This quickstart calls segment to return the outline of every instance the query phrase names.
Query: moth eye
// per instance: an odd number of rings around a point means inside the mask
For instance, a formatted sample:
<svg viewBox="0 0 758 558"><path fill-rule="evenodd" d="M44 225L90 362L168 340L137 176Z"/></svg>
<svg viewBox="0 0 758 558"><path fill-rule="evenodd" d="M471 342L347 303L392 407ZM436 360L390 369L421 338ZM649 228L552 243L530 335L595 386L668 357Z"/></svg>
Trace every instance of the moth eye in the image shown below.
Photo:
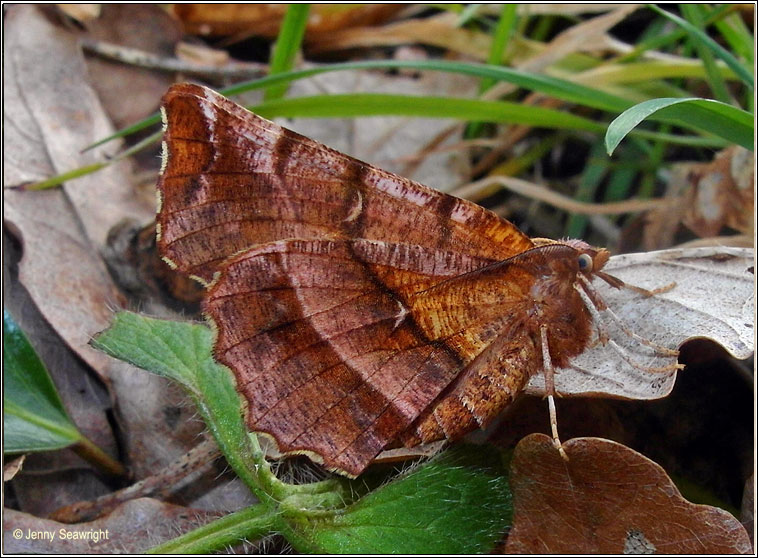
<svg viewBox="0 0 758 558"><path fill-rule="evenodd" d="M593 260L591 256L587 253L583 253L578 256L578 263L580 271L587 272L591 271L593 267Z"/></svg>

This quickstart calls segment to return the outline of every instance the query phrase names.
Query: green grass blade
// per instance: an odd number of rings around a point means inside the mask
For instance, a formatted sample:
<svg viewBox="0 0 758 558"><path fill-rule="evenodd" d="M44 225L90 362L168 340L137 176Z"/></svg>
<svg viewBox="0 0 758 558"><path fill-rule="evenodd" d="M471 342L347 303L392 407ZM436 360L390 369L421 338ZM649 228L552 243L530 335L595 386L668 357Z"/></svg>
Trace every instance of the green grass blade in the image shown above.
<svg viewBox="0 0 758 558"><path fill-rule="evenodd" d="M753 35L747 27L738 13L731 12L725 17L715 20L714 25L719 31L731 50L746 60L751 67L754 63L754 56L755 40ZM712 13L717 10L712 10Z"/></svg>
<svg viewBox="0 0 758 558"><path fill-rule="evenodd" d="M492 37L490 49L488 55L487 63L496 66L503 64L505 50L509 40L515 28L517 21L517 7L513 4L506 4L503 7ZM483 122L476 122L470 124L467 128L465 134L465 138L473 138L478 137L482 134ZM480 83L479 90L480 94L484 93L496 83L494 79L490 78L483 78Z"/></svg>
<svg viewBox="0 0 758 558"><path fill-rule="evenodd" d="M606 133L606 149L610 155L625 136L642 121L648 118L702 131L712 134L742 146L753 151L754 124L752 114L727 104L712 100L695 98L683 99L662 98L649 100L634 106L621 114L610 124Z"/></svg>
<svg viewBox="0 0 758 558"><path fill-rule="evenodd" d="M517 23L517 6L513 4L506 4L503 7L496 27L492 38L492 42L488 56L487 63L494 66L502 64L506 47L512 35ZM480 88L480 93L482 93L494 85L495 81L493 78L485 78L481 81Z"/></svg>
<svg viewBox="0 0 758 558"><path fill-rule="evenodd" d="M643 40L637 43L631 51L617 58L615 62L620 62L637 58L642 53L647 51L656 50L670 45L674 45L687 35L687 31L681 28L665 33L663 27L663 20L654 20L645 31ZM709 15L705 23L710 24L722 17L731 9L729 5L723 5L715 8Z"/></svg>
<svg viewBox="0 0 758 558"><path fill-rule="evenodd" d="M471 121L504 122L550 128L568 128L595 132L605 130L604 126L591 120L576 116L570 113L539 107L499 101L485 101L476 99L435 97L412 97L403 95L381 94L340 94L281 99L250 108L255 112L267 118L278 117L346 117L387 115L438 118L451 118Z"/></svg>
<svg viewBox="0 0 758 558"><path fill-rule="evenodd" d="M244 82L222 89L221 93L227 96L231 96L252 90L267 88L271 86L330 72L352 70L406 69L438 71L463 74L478 78L491 78L497 81L505 81L526 89L583 106L618 113L633 105L632 101L597 89L562 79L498 66L436 60L414 61L397 61L369 61L329 65L301 70L292 71ZM125 136L127 131L133 133L158 123L160 119L157 113L86 148L89 149L101 145L113 139Z"/></svg>
<svg viewBox="0 0 758 558"><path fill-rule="evenodd" d="M729 93L724 79L717 67L716 61L712 51L701 41L694 34L691 39L708 76L708 82L715 98L720 101L727 103L731 102L731 97ZM702 31L704 28L704 19L701 10L701 6L690 4L681 4L680 8L688 21L695 27Z"/></svg>
<svg viewBox="0 0 758 558"><path fill-rule="evenodd" d="M270 75L274 75L289 71L292 69L297 54L302 44L308 19L310 6L306 4L291 4L287 9L272 54L270 62ZM267 88L264 94L264 100L272 100L284 97L288 88L287 82Z"/></svg>
<svg viewBox="0 0 758 558"><path fill-rule="evenodd" d="M665 11L652 3L648 6L658 14L668 19L684 29L689 34L704 44L713 51L715 55L727 64L740 78L743 82L751 88L754 88L754 77L747 68L740 63L734 56L703 32L689 22L675 15Z"/></svg>

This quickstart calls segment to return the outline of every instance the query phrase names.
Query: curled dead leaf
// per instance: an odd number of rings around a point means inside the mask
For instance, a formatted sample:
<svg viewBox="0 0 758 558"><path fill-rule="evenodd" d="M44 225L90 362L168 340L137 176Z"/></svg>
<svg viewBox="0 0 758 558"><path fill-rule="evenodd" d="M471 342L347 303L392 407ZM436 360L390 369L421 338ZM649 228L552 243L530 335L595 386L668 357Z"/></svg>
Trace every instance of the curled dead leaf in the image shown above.
<svg viewBox="0 0 758 558"><path fill-rule="evenodd" d="M683 224L702 239L728 233L725 228L736 230L750 238L754 238L754 222L755 204L754 195L755 173L755 158L752 152L740 146L732 146L720 151L711 162L683 162L672 166L667 191L667 198L678 200L675 205L651 211L645 217L643 228L643 244L648 250L671 245Z"/></svg>
<svg viewBox="0 0 758 558"><path fill-rule="evenodd" d="M673 286L653 296L647 297L629 289L615 289L597 280L593 285L613 313L621 319L618 323L608 311L599 312L610 339L622 347L619 351L610 343L597 343L573 360L569 366L558 371L555 379L556 389L563 395L594 395L632 399L657 399L670 394L677 372L653 372L639 368L639 363L649 367L661 367L677 356L658 354L623 331L619 324L642 338L671 349L678 349L685 341L695 338L710 338L737 358L746 359L754 352L755 297L754 293L753 248L701 247L614 256L604 269L628 284L652 290ZM544 393L544 377L536 374L529 381L527 392L540 395Z"/></svg>
<svg viewBox="0 0 758 558"><path fill-rule="evenodd" d="M504 550L508 553L561 553L570 554L601 553L618 554L623 553L710 554L751 552L751 544L747 533L739 521L726 511L710 506L692 504L683 498L674 484L662 468L642 455L618 443L598 438L576 438L564 443L564 448L569 457L568 463L556 452L549 437L535 433L523 439L516 448L511 467L511 483L514 505L513 526Z"/></svg>

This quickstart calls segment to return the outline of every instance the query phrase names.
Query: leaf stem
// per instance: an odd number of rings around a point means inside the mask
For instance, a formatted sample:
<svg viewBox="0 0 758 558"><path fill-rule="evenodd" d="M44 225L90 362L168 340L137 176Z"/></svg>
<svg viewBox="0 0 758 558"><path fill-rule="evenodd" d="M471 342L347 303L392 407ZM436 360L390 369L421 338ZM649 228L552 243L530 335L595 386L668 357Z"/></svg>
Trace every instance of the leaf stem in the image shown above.
<svg viewBox="0 0 758 558"><path fill-rule="evenodd" d="M78 455L90 463L94 465L105 474L112 477L125 477L128 473L127 469L119 462L108 455L100 448L83 435L80 440L72 446L72 450Z"/></svg>
<svg viewBox="0 0 758 558"><path fill-rule="evenodd" d="M213 552L228 546L247 540L257 540L269 534L277 531L279 511L275 508L260 503L234 513L230 514L169 541L149 549L147 554L192 554Z"/></svg>

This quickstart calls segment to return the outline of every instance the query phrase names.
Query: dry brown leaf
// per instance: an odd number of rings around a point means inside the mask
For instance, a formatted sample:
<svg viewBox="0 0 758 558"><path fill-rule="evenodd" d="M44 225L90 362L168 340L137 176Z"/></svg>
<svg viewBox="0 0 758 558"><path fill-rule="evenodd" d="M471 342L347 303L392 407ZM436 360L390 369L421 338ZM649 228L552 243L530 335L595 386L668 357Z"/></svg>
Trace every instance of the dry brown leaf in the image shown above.
<svg viewBox="0 0 758 558"><path fill-rule="evenodd" d="M151 70L90 55L86 61L91 77L89 81L96 90L107 113L117 128L122 128L146 117L157 111L160 97L173 81L171 72ZM102 16L86 24L87 38L113 45L136 48L141 51L173 59L175 46L182 37L180 25L156 4L105 4L102 8ZM123 89L128 86L128 95Z"/></svg>
<svg viewBox="0 0 758 558"><path fill-rule="evenodd" d="M220 517L222 513L210 512L163 503L152 499L144 498L125 503L108 516L91 522L69 525L37 517L11 509L4 509L3 528L3 552L14 554L133 554L141 552Z"/></svg>
<svg viewBox="0 0 758 558"><path fill-rule="evenodd" d="M177 58L190 63L200 65L221 67L229 63L231 58L228 51L209 47L205 45L191 43L184 41L180 41L176 46L176 54Z"/></svg>
<svg viewBox="0 0 758 558"><path fill-rule="evenodd" d="M645 249L654 249L672 244L682 223L700 237L712 237L722 232L723 227L729 227L754 239L755 187L755 160L753 152L739 146L732 146L719 152L711 162L703 163L686 162L673 165L666 196L677 199L677 204L669 208L650 212L646 217L642 232Z"/></svg>
<svg viewBox="0 0 758 558"><path fill-rule="evenodd" d="M613 256L604 270L629 284L651 290L662 288L675 283L673 288L648 298L629 289L614 289L597 279L593 284L603 299L629 330L648 340L675 350L688 339L702 337L712 339L738 359L748 358L754 350L755 303L753 260L753 249L718 247L673 249L647 253ZM564 395L596 395L635 399L655 399L666 396L673 388L676 372L656 373L641 369L630 363L610 344L598 343L572 361L570 367L557 371L555 382L557 391ZM651 348L641 344L622 331L607 312L601 312L609 337L621 346L633 360L646 366L662 366L676 361L675 357L658 355ZM534 394L544 394L544 376L536 375L530 381L527 391Z"/></svg>
<svg viewBox="0 0 758 558"><path fill-rule="evenodd" d="M443 13L424 19L415 18L378 27L353 29L349 28L323 35L308 43L308 52L312 54L355 48L398 46L417 43L437 47L466 55L478 60L486 60L492 38L486 33L457 26L458 16L452 13Z"/></svg>
<svg viewBox="0 0 758 558"><path fill-rule="evenodd" d="M549 437L535 433L522 440L516 448L511 467L511 483L514 505L513 527L505 547L506 553L611 554L634 553L690 554L750 553L751 547L747 533L739 521L726 511L710 506L692 504L683 498L674 484L662 468L642 455L618 443L596 438L575 438L563 444L570 461L565 462L555 450Z"/></svg>
<svg viewBox="0 0 758 558"><path fill-rule="evenodd" d="M187 33L209 36L223 36L237 34L256 35L269 38L275 38L287 8L287 4L173 4L172 9L174 14L183 24ZM384 4L362 5L316 4L311 6L306 33L307 40L312 40L314 36L333 32L339 29L372 25L382 22L402 8L401 4Z"/></svg>

